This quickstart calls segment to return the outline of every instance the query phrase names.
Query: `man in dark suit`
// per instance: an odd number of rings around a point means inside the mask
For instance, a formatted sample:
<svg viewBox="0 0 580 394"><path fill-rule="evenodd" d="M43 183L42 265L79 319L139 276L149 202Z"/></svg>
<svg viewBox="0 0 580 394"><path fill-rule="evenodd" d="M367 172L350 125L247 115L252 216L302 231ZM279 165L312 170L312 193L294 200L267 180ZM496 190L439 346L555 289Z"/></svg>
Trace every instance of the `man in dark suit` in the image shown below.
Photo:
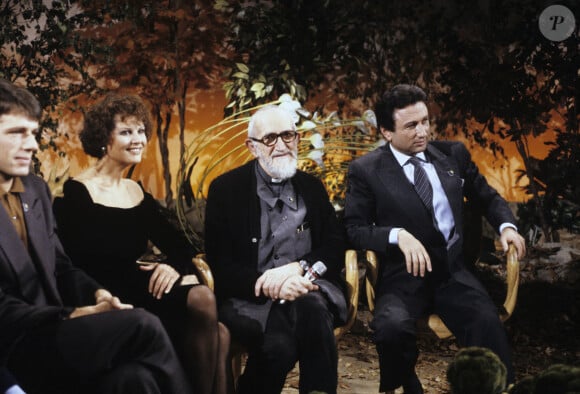
<svg viewBox="0 0 580 394"><path fill-rule="evenodd" d="M300 392L321 391L335 394L337 385L337 351L332 328L346 320L346 305L340 273L345 249L344 236L323 185L314 177L296 169L299 138L291 114L277 106L267 106L257 111L250 120L246 146L257 159L216 178L210 186L207 200L205 244L208 262L214 273L221 320L228 326L234 341L243 345L249 352L246 368L238 383L239 393L280 393L287 374L299 360L300 366ZM322 278L312 283L302 275L316 261L321 261L329 268Z"/></svg>
<svg viewBox="0 0 580 394"><path fill-rule="evenodd" d="M416 343L416 320L432 312L437 313L463 345L487 347L497 354L508 368L508 377L513 380L509 344L495 306L481 284L465 266L463 246L464 229L463 216L464 198L479 206L492 226L499 231L501 244L506 251L509 243L514 243L520 257L525 254L525 242L516 230L514 217L504 199L490 186L479 172L464 145L458 142L429 142L429 117L425 93L416 86L398 85L383 95L376 107L376 116L381 132L388 144L354 161L349 168L345 212L345 223L349 239L356 248L375 250L379 261L379 275L376 287L376 308L372 326L379 358L381 374L380 391L390 391L402 385L405 393L423 393L422 388L414 369L418 354Z"/></svg>
<svg viewBox="0 0 580 394"><path fill-rule="evenodd" d="M29 92L0 79L0 347L0 365L6 365L27 393L172 393L179 394L191 392L169 339L157 318L143 311L122 303L80 270L73 267L56 236L50 193L44 181L29 173L33 154L38 150L37 137L41 110L37 101Z"/></svg>

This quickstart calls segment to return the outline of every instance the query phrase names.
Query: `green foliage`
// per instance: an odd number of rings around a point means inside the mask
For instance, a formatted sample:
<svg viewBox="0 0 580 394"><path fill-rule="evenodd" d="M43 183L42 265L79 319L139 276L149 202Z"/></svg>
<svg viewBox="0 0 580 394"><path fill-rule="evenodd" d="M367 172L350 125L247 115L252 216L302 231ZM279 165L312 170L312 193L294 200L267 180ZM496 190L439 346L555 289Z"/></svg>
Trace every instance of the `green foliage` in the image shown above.
<svg viewBox="0 0 580 394"><path fill-rule="evenodd" d="M545 222L548 239L558 240L557 230L564 229L573 233L580 234L580 179L579 175L580 161L580 132L566 132L560 131L557 135L556 141L548 144L553 147L545 159L541 160L535 159L531 160L534 176L533 183L539 192L537 197L533 197L526 202L518 205L518 217L522 233L531 233L540 221L539 212L544 212ZM528 194L532 194L531 187L529 184L526 188Z"/></svg>
<svg viewBox="0 0 580 394"><path fill-rule="evenodd" d="M225 89L229 101L228 110L235 110L276 98L294 85L305 88L293 96L333 100L348 111L351 99L371 106L382 92L397 83L415 83L426 89L432 97L439 138L463 135L472 143L489 149L504 160L503 141L510 141L515 145L524 165L524 176L530 180L529 194L536 200L544 192L555 195L567 194L558 182L547 183L550 190L543 191L537 180L544 176L535 173L531 141L552 128L554 118L564 118L564 125L556 134L578 135L577 90L580 38L576 33L563 42L552 42L543 37L538 28L538 14L548 5L542 0L523 0L516 3L492 0L469 2L458 0L427 2L416 0L392 2L329 0L302 0L242 2L218 0L215 7L232 15L232 30L230 44L238 55L232 61ZM549 211L536 203L536 223L548 234ZM577 14L577 2L565 0L560 2ZM576 144L567 147L577 153L580 147Z"/></svg>
<svg viewBox="0 0 580 394"><path fill-rule="evenodd" d="M434 4L418 0L399 2L328 0L308 0L240 2L228 0L217 0L216 7L231 16L231 31L229 43L235 51L225 87L230 109L234 110L274 99L286 91L301 101L315 95L333 100L360 99L367 107L389 86L403 82L439 87L439 77L454 48L450 48L448 37L455 32L448 27L457 24L462 12L466 12L463 2L439 2Z"/></svg>
<svg viewBox="0 0 580 394"><path fill-rule="evenodd" d="M535 379L533 394L570 394L580 392L580 367L571 365L555 364L542 371Z"/></svg>
<svg viewBox="0 0 580 394"><path fill-rule="evenodd" d="M58 134L58 120L62 113L62 103L82 93L90 92L95 86L95 81L87 74L84 54L93 49L82 44L79 36L74 33L74 29L81 23L82 16L66 2L51 2L6 0L0 4L0 77L24 86L36 96L44 111L40 144L40 150L50 149L55 151L61 156L65 155L56 144L60 137L67 138ZM39 163L35 162L35 167L39 173Z"/></svg>
<svg viewBox="0 0 580 394"><path fill-rule="evenodd" d="M540 222L537 205L541 206L546 215L546 223L550 232L548 235L553 241L559 241L557 230L564 229L572 233L580 234L580 218L578 205L562 199L548 199L545 195L540 197L531 199L524 203L518 204L518 215L520 227L520 231L524 234L533 234L536 226ZM531 244L538 240L538 236L530 238Z"/></svg>
<svg viewBox="0 0 580 394"><path fill-rule="evenodd" d="M447 378L450 384L452 394L499 394L503 393L506 386L507 371L505 366L496 354L489 349L478 347L468 347L460 350L450 364L447 371Z"/></svg>
<svg viewBox="0 0 580 394"><path fill-rule="evenodd" d="M180 150L178 154L180 161L185 151L185 130L189 91L193 88L207 88L216 77L225 55L223 44L224 25L220 13L212 10L213 1L207 0L183 1L109 1L92 1L81 1L87 13L95 20L101 17L102 23L86 26L86 35L94 38L99 45L110 48L107 52L96 54L93 60L97 70L97 75L108 81L111 87L122 90L132 90L151 103L153 116L156 122L156 133L165 184L165 197L168 207L174 203L170 167L170 155L176 154L168 150L169 132L173 123L177 120L179 127ZM177 119L173 116L176 109L178 114Z"/></svg>
<svg viewBox="0 0 580 394"><path fill-rule="evenodd" d="M242 63L236 63L236 67L230 73L230 81L226 82L223 86L227 97L230 101L225 108L225 112L226 116L266 102L272 98L278 96L282 92L289 91L293 98L301 100L306 98L305 88L289 76L290 67L286 64L282 73L280 75L275 69L267 78L264 72L251 70L248 66Z"/></svg>
<svg viewBox="0 0 580 394"><path fill-rule="evenodd" d="M546 235L558 228L576 226L568 211L578 206L578 177L574 171L580 146L578 139L577 87L580 59L580 38L577 33L559 44L545 39L538 30L537 16L546 5L544 0L522 0L516 3L496 0L469 2L458 0L427 2L420 0L395 1L299 0L250 1L220 0L134 0L56 1L52 2L5 0L0 5L0 76L28 87L39 99L45 111L44 126L47 136L40 148L57 150L57 127L61 102L79 110L77 96L97 92L96 76L105 89L132 89L151 102L157 125L168 202L172 197L167 140L171 122L179 121L182 158L186 156L184 140L187 94L190 88L206 88L226 66L227 115L241 113L256 105L277 99L286 92L303 103L315 96L319 105L315 113L326 113L326 107L338 108L338 116L344 119L362 117L354 105L370 107L384 90L397 83L417 83L432 95L439 136L463 134L472 142L502 154L501 140L514 142L525 168L521 175L530 181L527 191L532 199L533 219ZM560 122L552 152L543 162L534 158L531 141L553 127L554 118ZM325 180L336 164L324 156L323 165L310 165ZM565 0L561 2L578 15L578 2ZM329 147L334 130L320 132ZM341 194L339 183L328 191ZM178 120L173 116L177 106Z"/></svg>
<svg viewBox="0 0 580 394"><path fill-rule="evenodd" d="M289 7L283 2L268 3L259 1L254 3L220 0L216 2L215 8L231 16L228 41L234 52L228 77L229 81L224 84L225 95L230 101L226 108L226 115L272 100L287 92L293 97L299 100L306 100L306 91L300 80L311 77L317 59L311 56L318 42L315 38L317 31L316 21L302 18L293 7ZM319 2L303 2L312 5Z"/></svg>
<svg viewBox="0 0 580 394"><path fill-rule="evenodd" d="M512 385L508 391L509 394L529 394L533 393L534 381L533 377L529 376L524 377L526 378L521 379L514 385Z"/></svg>
<svg viewBox="0 0 580 394"><path fill-rule="evenodd" d="M477 16L481 23L456 28L455 45L464 48L441 74L444 89L436 93L442 115L437 122L440 130L450 129L455 133L461 133L471 138L474 142L495 152L504 153L499 141L506 140L514 143L524 165L518 180L526 178L529 182L525 189L532 199L520 207L522 229L539 227L549 242L561 227L577 232L579 217L573 212L578 210L578 190L580 186L577 170L580 151L577 104L577 83L580 60L580 37L576 34L561 42L552 42L542 36L537 26L537 13L545 7L543 1L525 0L515 4L490 2L488 8ZM533 157L532 140L550 130L556 132L556 140L549 156L540 161ZM574 3L566 4L573 9ZM556 120L561 126L554 127Z"/></svg>

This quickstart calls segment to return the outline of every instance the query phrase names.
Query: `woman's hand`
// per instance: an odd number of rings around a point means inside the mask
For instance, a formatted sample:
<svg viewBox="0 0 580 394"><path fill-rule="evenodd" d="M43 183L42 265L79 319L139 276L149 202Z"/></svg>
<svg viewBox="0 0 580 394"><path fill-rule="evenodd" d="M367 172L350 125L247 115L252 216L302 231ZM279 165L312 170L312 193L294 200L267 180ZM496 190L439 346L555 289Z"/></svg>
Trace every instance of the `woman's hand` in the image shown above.
<svg viewBox="0 0 580 394"><path fill-rule="evenodd" d="M169 293L180 277L179 273L172 267L166 264L158 263L152 263L154 264L142 265L139 268L144 271L153 271L149 283L148 290L156 299L161 299L163 295Z"/></svg>

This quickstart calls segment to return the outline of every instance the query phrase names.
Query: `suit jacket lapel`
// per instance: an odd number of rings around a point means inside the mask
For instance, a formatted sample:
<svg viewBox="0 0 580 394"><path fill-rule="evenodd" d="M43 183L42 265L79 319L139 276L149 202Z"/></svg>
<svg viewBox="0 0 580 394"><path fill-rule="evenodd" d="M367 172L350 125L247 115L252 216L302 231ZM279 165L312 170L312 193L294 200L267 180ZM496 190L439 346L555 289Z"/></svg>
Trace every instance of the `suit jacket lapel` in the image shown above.
<svg viewBox="0 0 580 394"><path fill-rule="evenodd" d="M54 245L51 244L47 231L52 231L52 229L47 229L47 218L45 218L46 213L39 197L31 184L24 179L25 187L25 192L21 194L21 200L23 208L24 216L27 228L29 247L34 254L38 263L35 268L38 270L39 279L42 280L44 289L48 292L53 301L60 299L56 285L56 281L54 276L55 270Z"/></svg>
<svg viewBox="0 0 580 394"><path fill-rule="evenodd" d="M0 209L0 248L4 252L6 259L6 264L10 265L15 275L14 279L18 284L21 294L32 303L41 303L46 302L43 292L42 279L45 272L39 272L32 260L30 255L24 244L18 235L12 223L10 218L4 209ZM27 227L30 228L31 224L26 220L27 212L24 212L25 220ZM30 232L27 237L30 243Z"/></svg>
<svg viewBox="0 0 580 394"><path fill-rule="evenodd" d="M29 278L34 271L34 267L29 255L22 241L15 230L10 218L4 209L0 209L0 248L5 254L7 263L11 266L22 289L24 289L27 284L27 278Z"/></svg>
<svg viewBox="0 0 580 394"><path fill-rule="evenodd" d="M459 169L456 162L449 159L449 158L436 148L429 144L426 152L436 170L441 183L451 207L454 216L454 220L456 224L460 223L463 201L463 195L461 187L461 182Z"/></svg>
<svg viewBox="0 0 580 394"><path fill-rule="evenodd" d="M380 156L378 165L375 169L376 176L381 182L389 194L393 195L393 201L400 201L406 206L420 206L424 208L424 205L420 199L413 186L406 176L402 168L395 158L388 145L386 145L381 148L383 151Z"/></svg>

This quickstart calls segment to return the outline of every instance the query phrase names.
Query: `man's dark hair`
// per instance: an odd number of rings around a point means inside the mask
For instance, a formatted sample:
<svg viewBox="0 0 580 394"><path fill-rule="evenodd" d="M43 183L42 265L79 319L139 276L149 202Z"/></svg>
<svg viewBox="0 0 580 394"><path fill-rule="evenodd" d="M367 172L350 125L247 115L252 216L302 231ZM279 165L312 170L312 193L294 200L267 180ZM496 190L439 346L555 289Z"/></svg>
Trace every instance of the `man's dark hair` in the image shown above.
<svg viewBox="0 0 580 394"><path fill-rule="evenodd" d="M23 115L37 121L40 121L42 110L38 101L30 92L23 88L19 87L8 81L0 78L0 116L8 114L12 114Z"/></svg>
<svg viewBox="0 0 580 394"><path fill-rule="evenodd" d="M382 128L393 132L395 128L394 111L398 109L401 109L418 102L427 102L427 95L419 86L404 84L400 84L395 86L391 89L385 92L375 106L375 112L379 129Z"/></svg>

